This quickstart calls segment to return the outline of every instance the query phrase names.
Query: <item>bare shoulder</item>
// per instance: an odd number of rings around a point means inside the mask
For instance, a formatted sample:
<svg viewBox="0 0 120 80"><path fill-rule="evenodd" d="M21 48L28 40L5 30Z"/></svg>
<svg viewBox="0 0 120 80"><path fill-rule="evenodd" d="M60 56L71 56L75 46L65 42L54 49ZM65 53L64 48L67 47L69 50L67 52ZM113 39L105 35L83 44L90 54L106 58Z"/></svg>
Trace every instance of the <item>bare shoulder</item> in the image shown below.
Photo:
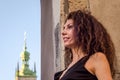
<svg viewBox="0 0 120 80"><path fill-rule="evenodd" d="M95 75L96 75L98 79L103 80L112 80L110 68L108 60L105 54L100 52L97 52L99 53L94 53L96 54L92 55L91 59L92 57L94 59L94 63Z"/></svg>
<svg viewBox="0 0 120 80"><path fill-rule="evenodd" d="M93 66L97 65L101 63L102 65L104 62L108 62L107 58L105 54L101 52L98 52L96 53L91 56L90 55L90 60L89 61L93 63Z"/></svg>
<svg viewBox="0 0 120 80"><path fill-rule="evenodd" d="M109 66L108 60L105 54L100 52L95 53L94 56L93 54L91 58L94 60L94 67L98 69L104 67L102 66L106 67L104 66ZM100 68L100 66L101 66L101 67Z"/></svg>
<svg viewBox="0 0 120 80"><path fill-rule="evenodd" d="M101 52L99 52L95 53L93 56L92 54L92 58L96 59L94 60L97 61L102 61L107 60L106 55L105 54Z"/></svg>
<svg viewBox="0 0 120 80"><path fill-rule="evenodd" d="M100 52L98 52L96 53L91 56L90 57L88 61L86 62L85 66L87 70L93 74L95 74L95 71L100 68L101 68L100 65L103 65L105 61L107 61L105 54Z"/></svg>

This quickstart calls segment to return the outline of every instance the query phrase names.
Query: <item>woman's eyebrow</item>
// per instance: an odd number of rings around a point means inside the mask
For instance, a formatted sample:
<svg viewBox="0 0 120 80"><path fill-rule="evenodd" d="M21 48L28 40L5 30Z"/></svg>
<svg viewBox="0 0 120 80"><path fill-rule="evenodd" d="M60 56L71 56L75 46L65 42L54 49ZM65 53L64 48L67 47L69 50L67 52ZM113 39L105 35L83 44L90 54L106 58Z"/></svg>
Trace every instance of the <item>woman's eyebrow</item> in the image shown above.
<svg viewBox="0 0 120 80"><path fill-rule="evenodd" d="M70 23L66 26L70 26L74 24Z"/></svg>

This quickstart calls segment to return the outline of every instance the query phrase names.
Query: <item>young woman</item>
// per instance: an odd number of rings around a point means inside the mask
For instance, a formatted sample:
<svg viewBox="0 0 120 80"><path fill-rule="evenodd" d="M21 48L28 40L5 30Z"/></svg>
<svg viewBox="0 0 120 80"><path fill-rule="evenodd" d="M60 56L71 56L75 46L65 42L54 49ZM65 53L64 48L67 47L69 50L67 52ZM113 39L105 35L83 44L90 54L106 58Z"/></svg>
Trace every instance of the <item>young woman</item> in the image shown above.
<svg viewBox="0 0 120 80"><path fill-rule="evenodd" d="M109 35L106 30L101 23L96 20L93 16L82 11L78 10L79 11L75 11L68 14L67 18L63 27L62 36L64 42L65 50L65 69L55 74L55 76L54 80L112 80L112 76L114 73L114 69L113 65L115 54L115 50L112 42Z"/></svg>

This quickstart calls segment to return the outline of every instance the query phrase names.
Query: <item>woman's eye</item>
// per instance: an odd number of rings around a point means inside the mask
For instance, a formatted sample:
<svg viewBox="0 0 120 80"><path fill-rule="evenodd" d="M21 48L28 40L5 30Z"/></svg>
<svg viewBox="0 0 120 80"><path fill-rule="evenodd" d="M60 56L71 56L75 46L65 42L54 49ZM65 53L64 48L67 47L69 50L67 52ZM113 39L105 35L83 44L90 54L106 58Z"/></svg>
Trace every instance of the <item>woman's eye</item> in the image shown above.
<svg viewBox="0 0 120 80"><path fill-rule="evenodd" d="M68 28L69 29L73 28L73 26L71 25L69 25Z"/></svg>

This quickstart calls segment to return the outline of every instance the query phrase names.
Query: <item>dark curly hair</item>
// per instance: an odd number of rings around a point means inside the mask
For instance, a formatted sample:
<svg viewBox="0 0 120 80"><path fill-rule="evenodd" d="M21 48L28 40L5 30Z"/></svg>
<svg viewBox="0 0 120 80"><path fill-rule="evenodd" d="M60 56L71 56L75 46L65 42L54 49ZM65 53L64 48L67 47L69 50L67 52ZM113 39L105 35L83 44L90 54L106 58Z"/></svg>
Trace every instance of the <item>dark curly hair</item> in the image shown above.
<svg viewBox="0 0 120 80"><path fill-rule="evenodd" d="M105 54L107 58L110 65L110 68L113 75L114 71L114 66L113 66L115 55L115 49L112 41L108 33L101 23L93 16L90 14L85 13L84 11L83 11L80 10L76 11L69 13L66 19L67 22L68 19L72 19L73 20L76 34L76 42L78 45L86 55L87 53L89 57L90 56L96 53L97 52L101 52ZM64 54L65 62L65 67L69 67L68 66L71 62L73 57L72 52L70 48L65 47L65 56Z"/></svg>

